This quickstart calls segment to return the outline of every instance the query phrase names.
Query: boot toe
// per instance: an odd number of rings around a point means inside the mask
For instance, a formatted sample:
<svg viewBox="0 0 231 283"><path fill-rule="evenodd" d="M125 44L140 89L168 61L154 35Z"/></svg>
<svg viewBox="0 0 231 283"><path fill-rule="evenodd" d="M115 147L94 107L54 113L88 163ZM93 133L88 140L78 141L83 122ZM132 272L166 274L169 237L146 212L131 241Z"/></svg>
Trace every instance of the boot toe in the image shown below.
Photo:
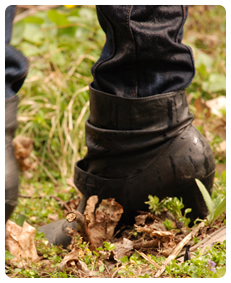
<svg viewBox="0 0 231 283"><path fill-rule="evenodd" d="M78 225L76 222L70 223L68 223L65 219L55 222L39 227L38 230L39 232L43 232L45 235L50 244L57 245L62 245L64 249L65 248L71 243L71 236L69 236L65 233L69 233L67 228L73 229L72 228L76 230Z"/></svg>

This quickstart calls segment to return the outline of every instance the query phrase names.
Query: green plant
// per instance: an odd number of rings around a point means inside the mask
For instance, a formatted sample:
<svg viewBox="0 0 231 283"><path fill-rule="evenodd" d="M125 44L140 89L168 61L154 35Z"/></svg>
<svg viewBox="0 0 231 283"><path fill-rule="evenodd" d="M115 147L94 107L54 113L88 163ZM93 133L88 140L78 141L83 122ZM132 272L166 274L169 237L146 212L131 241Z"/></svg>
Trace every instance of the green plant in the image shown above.
<svg viewBox="0 0 231 283"><path fill-rule="evenodd" d="M179 200L177 197L169 197L162 199L164 200L159 201L159 198L156 196L149 196L149 201L145 202L145 203L149 205L149 208L151 212L156 214L157 215L162 213L160 212L166 211L166 210L170 212L174 215L175 219L184 223L185 226L188 226L190 219L188 218L186 218L187 213L191 212L191 208L189 208L185 209L184 214L183 216L182 211L182 210L184 207L184 205L182 199ZM170 223L164 223L167 225Z"/></svg>
<svg viewBox="0 0 231 283"><path fill-rule="evenodd" d="M159 202L159 198L157 196L153 196L149 195L148 197L149 199L150 200L144 203L149 205L149 210L156 215L162 214L161 213L163 210L162 202Z"/></svg>
<svg viewBox="0 0 231 283"><path fill-rule="evenodd" d="M164 226L169 230L174 229L174 227L172 221L166 218L164 222L163 223Z"/></svg>
<svg viewBox="0 0 231 283"><path fill-rule="evenodd" d="M16 257L12 255L9 251L5 250L5 260L9 260L14 258Z"/></svg>
<svg viewBox="0 0 231 283"><path fill-rule="evenodd" d="M224 276L225 272L226 256L226 241L222 242L224 243L219 243L215 245L210 249L205 250L204 254L201 254L200 250L199 250L192 254L193 258L192 259L182 263L181 264L177 263L177 260L173 260L169 266L166 266L166 273L175 278L218 278Z"/></svg>
<svg viewBox="0 0 231 283"><path fill-rule="evenodd" d="M209 225L213 225L214 221L226 210L226 195L225 197L221 197L219 194L215 200L212 200L207 190L203 184L200 180L196 179L196 182L201 193L203 197L209 212L209 216L208 214L207 219Z"/></svg>
<svg viewBox="0 0 231 283"><path fill-rule="evenodd" d="M104 246L104 250L109 251L110 251L114 250L116 246L114 244L107 242L103 242Z"/></svg>

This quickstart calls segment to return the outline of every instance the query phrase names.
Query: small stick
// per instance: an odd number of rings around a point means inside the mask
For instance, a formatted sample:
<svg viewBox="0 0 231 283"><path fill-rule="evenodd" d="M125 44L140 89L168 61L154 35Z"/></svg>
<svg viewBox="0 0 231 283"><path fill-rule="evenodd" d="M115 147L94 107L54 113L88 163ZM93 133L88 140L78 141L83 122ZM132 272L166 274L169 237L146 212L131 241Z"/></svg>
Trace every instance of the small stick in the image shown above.
<svg viewBox="0 0 231 283"><path fill-rule="evenodd" d="M159 243L158 239L153 239L155 240L146 241L144 242L134 243L133 247L134 249L149 248L158 247L158 241Z"/></svg>
<svg viewBox="0 0 231 283"><path fill-rule="evenodd" d="M139 254L150 263L156 267L157 269L161 269L161 267L148 256L143 253L144 252L138 252L136 249L135 251Z"/></svg>
<svg viewBox="0 0 231 283"><path fill-rule="evenodd" d="M79 224L81 232L82 232L83 239L87 242L89 242L92 249L95 249L95 247L90 237L90 234L88 230L87 224L86 224L84 216L78 211L72 211L67 214L66 219L69 223L76 221Z"/></svg>
<svg viewBox="0 0 231 283"><path fill-rule="evenodd" d="M196 227L177 245L176 246L173 251L169 256L164 262L160 270L155 274L155 278L159 277L165 270L167 264L168 265L173 259L177 258L176 257L184 246L188 243L191 238L192 238L199 232L200 228L204 227L205 224L203 220L197 227Z"/></svg>
<svg viewBox="0 0 231 283"><path fill-rule="evenodd" d="M125 263L125 264L117 268L113 273L111 277L112 278L114 278L116 274L116 272L117 274L119 270L122 269L130 263Z"/></svg>

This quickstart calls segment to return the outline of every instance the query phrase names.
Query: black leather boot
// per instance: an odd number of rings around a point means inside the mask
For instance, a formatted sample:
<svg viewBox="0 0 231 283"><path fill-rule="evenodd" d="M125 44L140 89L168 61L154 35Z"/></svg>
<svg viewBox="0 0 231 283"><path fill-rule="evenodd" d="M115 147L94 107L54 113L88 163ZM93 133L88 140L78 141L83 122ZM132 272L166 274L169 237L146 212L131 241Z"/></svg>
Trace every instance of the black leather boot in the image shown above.
<svg viewBox="0 0 231 283"><path fill-rule="evenodd" d="M215 163L211 149L206 140L192 124L193 116L189 111L184 90L141 98L124 98L98 91L90 87L90 116L86 124L86 143L89 151L84 158L76 163L74 180L77 187L87 199L92 195L98 195L100 204L102 199L113 198L124 207L124 213L121 219L121 223L132 224L139 210L148 210L146 203L149 195L156 196L162 199L168 196L182 197L185 208L192 208L192 212L188 216L193 222L197 217L204 218L207 214L207 208L194 179L199 178L203 183L211 195L215 169Z"/></svg>
<svg viewBox="0 0 231 283"><path fill-rule="evenodd" d="M14 149L12 143L17 127L17 116L18 96L15 95L11 98L5 99L5 223L6 223L13 211L17 203L18 193L18 187L19 179L18 174L19 170L17 161L14 155Z"/></svg>

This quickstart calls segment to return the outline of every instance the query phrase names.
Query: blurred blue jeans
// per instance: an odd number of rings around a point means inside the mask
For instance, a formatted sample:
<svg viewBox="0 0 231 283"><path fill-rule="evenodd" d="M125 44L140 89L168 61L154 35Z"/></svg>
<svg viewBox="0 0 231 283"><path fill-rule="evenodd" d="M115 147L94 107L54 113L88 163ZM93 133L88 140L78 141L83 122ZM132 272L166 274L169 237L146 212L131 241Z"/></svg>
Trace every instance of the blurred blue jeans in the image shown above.
<svg viewBox="0 0 231 283"><path fill-rule="evenodd" d="M190 48L182 43L183 32L183 28L188 12L188 6L138 5L131 6L127 5L103 5L97 7L97 13L99 22L106 35L106 41L99 59L92 68L93 82L93 88L112 94L123 97L144 97L184 89L190 84L195 74L195 70L193 56ZM16 8L15 6L10 6L6 8L5 25L5 62L6 98L14 96L18 91L22 85L28 71L28 61L22 54L10 45L10 41L12 28L12 23Z"/></svg>

